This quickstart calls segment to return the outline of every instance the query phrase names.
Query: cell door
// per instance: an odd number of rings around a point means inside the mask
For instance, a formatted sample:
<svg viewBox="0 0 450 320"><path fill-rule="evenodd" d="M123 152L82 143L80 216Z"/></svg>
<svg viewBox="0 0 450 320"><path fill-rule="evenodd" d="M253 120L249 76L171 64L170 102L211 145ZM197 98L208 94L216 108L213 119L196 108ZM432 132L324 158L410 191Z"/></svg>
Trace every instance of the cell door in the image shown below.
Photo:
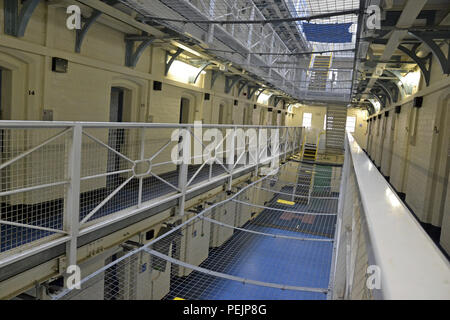
<svg viewBox="0 0 450 320"><path fill-rule="evenodd" d="M11 120L11 100L12 86L11 88L12 82L12 75L10 70L0 68L0 120ZM0 163L4 157L4 153L6 153L7 144L7 131L3 129L0 129Z"/></svg>
<svg viewBox="0 0 450 320"><path fill-rule="evenodd" d="M0 120L5 120L3 119L2 104L3 100L2 95L2 70L0 67ZM3 158L4 140L4 130L2 129L0 129L0 160L4 159Z"/></svg>
<svg viewBox="0 0 450 320"><path fill-rule="evenodd" d="M222 104L220 104L219 107L219 113L218 124L225 124L226 114L225 106Z"/></svg>
<svg viewBox="0 0 450 320"><path fill-rule="evenodd" d="M180 112L179 123L181 124L185 124L189 123L189 122L190 116L189 118L190 110L190 103L189 99L185 98L181 98L180 105Z"/></svg>
<svg viewBox="0 0 450 320"><path fill-rule="evenodd" d="M111 90L109 122L123 122L124 93L124 91L122 88L114 87ZM115 150L121 154L123 150L124 140L124 133L125 133L123 128L115 128L109 129L108 136L108 145ZM120 170L120 164L121 158L116 153L109 151L108 154L107 172L115 172ZM113 187L118 183L119 183L117 175L111 175L107 177L107 185Z"/></svg>

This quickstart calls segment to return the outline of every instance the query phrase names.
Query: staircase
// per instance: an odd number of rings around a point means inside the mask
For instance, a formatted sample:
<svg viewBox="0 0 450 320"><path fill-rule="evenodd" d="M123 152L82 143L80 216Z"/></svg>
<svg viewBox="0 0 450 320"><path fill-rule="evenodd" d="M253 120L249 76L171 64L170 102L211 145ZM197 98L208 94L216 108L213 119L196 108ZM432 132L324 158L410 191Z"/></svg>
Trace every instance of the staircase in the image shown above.
<svg viewBox="0 0 450 320"><path fill-rule="evenodd" d="M326 154L342 154L344 146L345 132L346 126L347 112L347 108L344 106L327 106L326 132Z"/></svg>
<svg viewBox="0 0 450 320"><path fill-rule="evenodd" d="M317 153L317 146L313 144L310 144L306 143L304 147L303 158L302 160L306 161L315 162Z"/></svg>
<svg viewBox="0 0 450 320"><path fill-rule="evenodd" d="M302 198L298 198L297 202L301 204L305 204L305 205L309 203L309 198L312 188L311 184L313 180L313 166L304 162L315 162L317 154L317 145L305 143L304 146L302 158L303 162L300 166L298 173L297 184L297 190L296 194L303 196Z"/></svg>
<svg viewBox="0 0 450 320"><path fill-rule="evenodd" d="M295 194L302 196L303 197L300 197L296 198L296 202L300 204L304 204L305 205L309 203L309 198L311 191L311 183L313 179L312 172L313 172L312 167L308 166L310 165L301 164L298 172L298 176L297 181L296 190Z"/></svg>
<svg viewBox="0 0 450 320"><path fill-rule="evenodd" d="M312 72L308 89L314 91L326 91L326 86L328 75L328 71L331 65L332 55L329 56L315 56L314 61L312 65L313 70Z"/></svg>

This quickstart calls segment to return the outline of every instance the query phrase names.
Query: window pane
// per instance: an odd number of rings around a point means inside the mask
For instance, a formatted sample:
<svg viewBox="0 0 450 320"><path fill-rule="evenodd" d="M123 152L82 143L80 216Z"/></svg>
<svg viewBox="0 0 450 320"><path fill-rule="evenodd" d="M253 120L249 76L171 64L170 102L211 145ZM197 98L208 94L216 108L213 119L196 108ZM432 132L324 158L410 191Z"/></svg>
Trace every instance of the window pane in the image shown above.
<svg viewBox="0 0 450 320"><path fill-rule="evenodd" d="M356 123L356 117L352 116L348 116L347 118L346 125L346 131L353 133L355 131Z"/></svg>
<svg viewBox="0 0 450 320"><path fill-rule="evenodd" d="M305 127L311 127L312 119L312 113L304 113L303 116L303 122L302 126Z"/></svg>

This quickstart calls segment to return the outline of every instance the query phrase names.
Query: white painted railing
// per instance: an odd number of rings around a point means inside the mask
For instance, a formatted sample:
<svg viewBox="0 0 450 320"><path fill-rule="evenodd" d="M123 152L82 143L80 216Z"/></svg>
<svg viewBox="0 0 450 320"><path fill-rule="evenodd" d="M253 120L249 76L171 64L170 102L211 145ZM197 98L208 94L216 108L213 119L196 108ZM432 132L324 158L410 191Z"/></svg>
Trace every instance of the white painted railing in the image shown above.
<svg viewBox="0 0 450 320"><path fill-rule="evenodd" d="M349 133L346 140L346 154L340 195L336 245L332 278L334 299L450 299L450 266L448 261L425 232L357 143Z"/></svg>
<svg viewBox="0 0 450 320"><path fill-rule="evenodd" d="M0 227L0 269L4 266L62 243L67 243L67 253L68 265L75 264L77 243L79 237L154 207L177 200L179 212L183 213L186 196L202 188L224 180L231 186L233 177L269 164L276 159L283 160L289 154L299 150L302 132L300 127L216 125L202 125L200 129L192 124L64 122L20 121L0 121L0 204L1 208ZM175 130L185 130L191 145L189 157L194 164L174 163L171 156L175 152L184 155L185 150L179 150L179 138L174 136ZM268 139L260 139L250 135L242 145L235 139L226 140L242 134L242 130L251 130L260 138L262 133L268 133ZM234 163L230 164L221 159L220 155L227 155L234 149ZM209 160L203 154L212 145L215 152ZM218 136L212 135L205 137L208 129L217 129ZM194 152L200 148L200 153L197 157ZM274 134L278 143L270 139Z"/></svg>

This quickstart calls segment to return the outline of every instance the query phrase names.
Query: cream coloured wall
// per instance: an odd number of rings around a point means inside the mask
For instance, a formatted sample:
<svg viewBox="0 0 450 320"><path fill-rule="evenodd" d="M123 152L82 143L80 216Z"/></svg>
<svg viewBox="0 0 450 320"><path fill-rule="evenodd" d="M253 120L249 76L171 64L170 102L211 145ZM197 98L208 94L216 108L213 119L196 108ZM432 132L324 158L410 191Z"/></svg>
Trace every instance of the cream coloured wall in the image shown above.
<svg viewBox="0 0 450 320"><path fill-rule="evenodd" d="M367 111L359 109L353 108L349 108L347 114L347 116L355 116L356 118L355 132L353 134L354 137L360 146L361 148L366 149L367 145L367 127L368 125L366 121L368 113Z"/></svg>
<svg viewBox="0 0 450 320"><path fill-rule="evenodd" d="M256 103L256 96L249 100L243 93L237 98L237 86L228 94L224 93L225 78L222 74L217 80L212 90L210 86L211 72L201 76L195 84L181 82L172 74L164 77L164 62L166 58L166 51L157 46L152 46L144 51L135 68L124 67L125 53L124 33L140 33L125 25L122 32L105 24L109 18L101 17L90 29L86 36L79 54L74 52L75 42L75 31L65 28L67 15L63 6L48 5L42 1L32 16L24 37L17 38L2 34L0 38L0 66L7 68L10 64L6 55L13 57L23 66L17 78L29 80L24 87L14 86L16 93L12 97L24 97L27 101L12 101L14 113L9 114L9 118L19 120L40 120L44 109L52 109L55 120L108 121L110 86L114 81L123 80L134 82L139 86L133 98L134 121L172 122L176 121L176 113L166 111L174 110L178 103L174 102L185 94L196 96L192 120L203 120L207 122L216 122L214 100L224 99L232 106L234 98L239 100L239 107L235 116L231 115L230 123L241 124L243 118L240 114L247 102L251 102L251 106ZM67 73L56 73L51 71L51 57L63 58L69 60ZM163 81L163 91L157 92L152 90L152 80ZM210 93L212 98L209 102L202 99L204 92ZM3 24L3 1L0 5L0 23ZM22 95L29 89L34 90L34 95ZM258 108L267 107L258 104Z"/></svg>
<svg viewBox="0 0 450 320"><path fill-rule="evenodd" d="M437 60L434 57L431 72L431 82L428 87L421 78L419 90L415 95L407 97L395 105L401 105L401 111L399 115L394 112L394 105L388 107L379 113L383 114L386 109L390 112L387 121L384 130L384 139L380 142L376 127L380 120L373 121L369 124L374 127L368 139L371 143L368 148L368 152L377 165L381 165L381 172L386 176L390 176L390 181L397 191L405 193L405 201L421 222L442 228L441 243L449 252L448 237L449 231L448 218L446 214L449 199L447 194L448 182L448 142L450 138L449 117L447 112L450 93L450 83L448 75L444 75ZM423 103L421 108L414 108L412 103L413 97L423 96Z"/></svg>
<svg viewBox="0 0 450 320"><path fill-rule="evenodd" d="M140 34L140 31L103 16L90 28L83 42L80 53L75 52L75 30L68 30L65 25L67 16L65 6L41 1L30 20L24 37L18 38L4 34L0 29L0 65L9 81L3 86L2 99L3 118L14 120L43 120L43 110L52 110L54 121L109 121L110 95L111 87L120 87L126 89L124 121L179 123L181 97L190 100L189 123L199 119L206 123L217 123L219 106L223 104L228 108L224 122L238 125L244 122L244 108L252 108L256 104L255 112L250 113L249 120L269 106L256 103L256 95L250 100L245 94L245 88L238 98L236 85L228 95L224 92L225 76L221 73L211 89L211 70L201 75L195 84L182 81L174 74L164 75L166 51L159 43L144 50L135 68L125 67L125 34ZM85 175L105 172L108 152L106 148L84 137L84 146L82 152L82 170ZM26 184L23 177L32 176L31 180L40 177L48 164L40 153L36 152L11 168L10 172L16 172L20 166L21 181L15 180L18 186ZM154 154L171 137L168 130L149 130L145 135L146 143L145 152L148 157ZM26 134L26 141L22 144L16 139L10 147L11 152L20 152L38 144L56 132L50 131L40 135L30 132ZM129 129L126 134L126 145L122 152L133 158L137 157L137 146L138 132ZM51 190L43 194L36 193L31 197L21 198L16 196L10 199L12 203L31 203L60 197ZM53 57L69 60L66 74L51 71ZM82 183L81 190L86 191L105 186L105 177ZM91 130L95 137L106 143L109 133L105 130ZM63 139L59 139L57 148L62 151L51 156L55 161L63 157ZM65 168L55 168L55 174L47 179L54 182ZM170 164L153 169L158 173L173 169ZM162 81L162 91L153 90L154 81ZM4 25L3 2L0 2L0 25ZM157 157L169 159L170 147ZM210 100L204 100L205 93L210 93ZM233 106L234 99L238 100L238 106ZM255 117L257 125L261 119Z"/></svg>

